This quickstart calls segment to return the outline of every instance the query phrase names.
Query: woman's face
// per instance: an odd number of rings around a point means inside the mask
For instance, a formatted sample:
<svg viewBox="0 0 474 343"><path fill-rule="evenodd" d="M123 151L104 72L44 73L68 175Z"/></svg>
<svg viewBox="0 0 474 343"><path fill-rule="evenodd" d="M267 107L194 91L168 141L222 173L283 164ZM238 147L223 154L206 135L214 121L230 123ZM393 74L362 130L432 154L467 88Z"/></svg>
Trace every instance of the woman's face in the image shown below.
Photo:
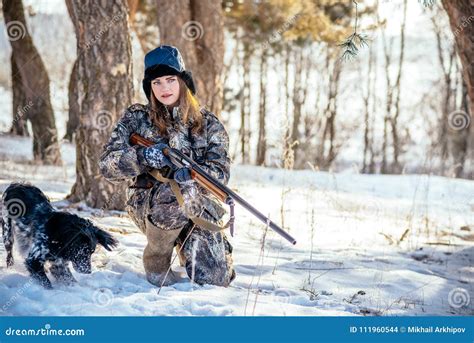
<svg viewBox="0 0 474 343"><path fill-rule="evenodd" d="M178 102L180 88L177 76L171 75L166 76L158 77L151 82L153 92L156 98L163 104L168 106L173 105Z"/></svg>

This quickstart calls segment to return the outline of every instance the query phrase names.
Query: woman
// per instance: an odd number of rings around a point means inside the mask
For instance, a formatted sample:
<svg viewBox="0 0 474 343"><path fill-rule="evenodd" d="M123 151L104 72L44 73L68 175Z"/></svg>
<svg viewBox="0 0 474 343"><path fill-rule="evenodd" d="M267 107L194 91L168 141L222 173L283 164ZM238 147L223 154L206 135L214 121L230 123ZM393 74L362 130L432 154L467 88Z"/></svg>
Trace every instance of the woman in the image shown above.
<svg viewBox="0 0 474 343"><path fill-rule="evenodd" d="M229 140L225 128L213 113L200 108L195 96L195 87L191 72L185 70L185 66L179 50L172 46L162 45L145 55L145 76L143 80L143 89L149 101L148 105L134 104L128 108L113 131L99 162L101 174L111 182L128 182L127 211L135 223L147 237L147 245L142 256L148 282L159 286L171 284L178 281L177 275L172 272L170 267L172 253L175 245L182 265L186 267L187 274L195 283L228 286L235 277L232 261L232 249L223 232L212 232L198 227L188 218L190 212L209 221L220 223L225 210L215 201L192 179L187 168L176 169L163 153L163 148L167 146L178 149L195 160L208 172L224 184L228 183L230 164L228 153ZM158 169L165 173L174 170L172 178L178 183L187 208L180 207L169 183L158 181L147 173L153 169ZM150 147L133 146L128 142L132 132L156 143Z"/></svg>

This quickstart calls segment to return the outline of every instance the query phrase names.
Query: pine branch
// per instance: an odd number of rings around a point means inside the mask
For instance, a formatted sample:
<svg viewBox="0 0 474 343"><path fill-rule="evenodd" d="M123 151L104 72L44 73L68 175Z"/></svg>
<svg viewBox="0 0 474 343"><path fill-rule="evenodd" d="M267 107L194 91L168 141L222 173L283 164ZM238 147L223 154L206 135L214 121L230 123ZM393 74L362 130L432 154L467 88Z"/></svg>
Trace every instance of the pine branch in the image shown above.
<svg viewBox="0 0 474 343"><path fill-rule="evenodd" d="M357 1L353 0L355 7L355 17L354 32L347 38L343 42L338 45L344 49L341 59L346 60L350 60L355 57L361 48L368 46L368 36L364 34L358 33L358 19L359 15L358 10L358 5Z"/></svg>
<svg viewBox="0 0 474 343"><path fill-rule="evenodd" d="M350 60L355 57L361 48L368 46L368 36L364 34L360 34L355 32L349 36L343 43L339 44L344 50L341 58L344 60Z"/></svg>
<svg viewBox="0 0 474 343"><path fill-rule="evenodd" d="M424 7L430 7L434 5L436 1L437 0L418 0L418 2L421 2Z"/></svg>

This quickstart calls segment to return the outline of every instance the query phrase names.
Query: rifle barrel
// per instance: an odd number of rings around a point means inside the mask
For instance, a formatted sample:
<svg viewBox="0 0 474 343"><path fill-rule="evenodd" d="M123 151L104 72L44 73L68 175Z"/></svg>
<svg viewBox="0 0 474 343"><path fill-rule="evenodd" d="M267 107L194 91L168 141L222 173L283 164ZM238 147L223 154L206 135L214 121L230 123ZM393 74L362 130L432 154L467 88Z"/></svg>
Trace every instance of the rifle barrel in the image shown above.
<svg viewBox="0 0 474 343"><path fill-rule="evenodd" d="M279 234L291 243L296 245L296 240L290 235L275 223L259 211L253 206L235 192L225 185L218 182L211 177L195 162L187 156L182 153L178 150L170 148L168 151L170 155L174 157L179 159L183 159L189 163L193 169L197 171L201 175L209 182L226 193L238 203L250 212L261 221L267 225L273 230Z"/></svg>

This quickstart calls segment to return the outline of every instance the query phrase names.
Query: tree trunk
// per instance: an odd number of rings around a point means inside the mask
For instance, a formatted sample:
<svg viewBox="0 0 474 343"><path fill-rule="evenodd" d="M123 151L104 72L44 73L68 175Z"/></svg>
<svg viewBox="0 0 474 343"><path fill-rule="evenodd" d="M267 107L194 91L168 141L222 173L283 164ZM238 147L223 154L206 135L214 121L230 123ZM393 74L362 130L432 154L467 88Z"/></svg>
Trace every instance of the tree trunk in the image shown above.
<svg viewBox="0 0 474 343"><path fill-rule="evenodd" d="M76 181L67 199L75 202L83 200L89 206L106 209L123 209L125 202L125 185L114 185L102 178L99 170L98 163L103 147L107 142L115 123L130 104L133 96L131 46L127 20L127 8L125 0L119 0L100 2L85 0L80 3L71 0L67 0L77 39L77 83L76 87L79 111L79 125L76 131Z"/></svg>
<svg viewBox="0 0 474 343"><path fill-rule="evenodd" d="M78 59L76 58L71 71L69 79L68 90L68 119L66 127L66 133L64 139L68 140L69 142L73 142L76 130L79 125L79 106L78 91L77 87L78 83L77 76L78 78ZM74 15L72 6L66 1L67 8L69 16L72 19Z"/></svg>
<svg viewBox="0 0 474 343"><path fill-rule="evenodd" d="M285 165L285 169L293 169L294 160L293 155L293 146L291 141L291 137L290 114L290 102L289 100L291 97L289 82L290 78L290 73L289 66L290 68L292 50L289 43L286 42L284 52L285 50L285 62L284 85L283 85L285 94L284 97L285 102L284 106L285 120L285 130L283 140L283 150L282 157L284 166Z"/></svg>
<svg viewBox="0 0 474 343"><path fill-rule="evenodd" d="M79 115L80 117L79 109L78 88L77 90L78 82L78 60L76 59L71 72L70 77L68 88L68 119L67 124L66 133L64 138L72 142L76 130L79 125Z"/></svg>
<svg viewBox="0 0 474 343"><path fill-rule="evenodd" d="M241 150L241 155L242 163L245 164L250 162L249 155L250 129L249 115L250 109L250 61L251 55L250 48L248 43L244 41L243 44L243 59L242 64L243 68L242 75L242 88L240 92L240 128Z"/></svg>
<svg viewBox="0 0 474 343"><path fill-rule="evenodd" d="M383 127L383 140L381 150L382 158L380 170L382 174L390 173L389 166L388 150L389 146L389 125L392 117L394 96L392 81L390 75L390 68L392 61L392 55L393 37L387 39L385 28L381 28L381 34L385 65L384 64L385 78L386 90L385 109ZM377 22L380 22L380 19L377 12Z"/></svg>
<svg viewBox="0 0 474 343"><path fill-rule="evenodd" d="M143 52L145 53L157 47L159 40L159 34L156 6L155 0L128 0L129 16L129 22L136 34Z"/></svg>
<svg viewBox="0 0 474 343"><path fill-rule="evenodd" d="M221 77L225 49L224 42L224 22L221 5L221 1L215 0L204 1L194 0L183 0L177 1L157 0L158 22L160 33L160 43L176 46L182 54L188 70L192 71L197 89L197 95L201 103L206 105L211 111L219 115L222 109L222 103L223 91Z"/></svg>
<svg viewBox="0 0 474 343"><path fill-rule="evenodd" d="M474 112L474 63L472 63L474 56L474 8L472 0L458 0L454 1L446 0L442 0L443 6L449 17L451 29L453 32L457 48L457 51L463 67L462 72L464 81L466 84L470 102L470 109L471 117Z"/></svg>
<svg viewBox="0 0 474 343"><path fill-rule="evenodd" d="M327 126L329 129L329 147L327 155L325 157L325 163L324 168L327 169L330 167L336 156L335 145L336 134L335 129L335 122L338 110L337 108L337 104L339 89L340 79L342 68L342 63L337 59L334 63L334 67L330 85L330 96L328 102L328 113Z"/></svg>
<svg viewBox="0 0 474 343"><path fill-rule="evenodd" d="M388 172L387 154L388 142L388 121L389 119L386 115L384 118L383 130L383 134L382 151L382 158L380 172L382 174L387 174Z"/></svg>
<svg viewBox="0 0 474 343"><path fill-rule="evenodd" d="M340 78L343 66L341 61L335 58L334 52L329 51L328 57L332 62L332 70L330 75L328 88L329 88L327 108L325 112L326 118L325 130L322 141L324 145L324 150L322 166L325 169L329 169L336 156L336 148L335 150L336 142L336 133L335 128L338 109L337 105L338 101ZM327 153L326 150L326 145L328 145Z"/></svg>
<svg viewBox="0 0 474 343"><path fill-rule="evenodd" d="M448 15L452 32L453 32L456 44L456 49L461 61L463 79L466 85L469 102L466 107L468 110L461 114L465 118L459 122L465 127L460 128L456 124L456 130L460 135L464 135L466 138L467 151L473 154L474 146L474 124L472 123L474 114L474 63L472 62L474 58L474 8L472 0L460 0L454 1L446 0L442 0L442 4ZM470 175L474 176L474 173Z"/></svg>
<svg viewBox="0 0 474 343"><path fill-rule="evenodd" d="M367 75L367 89L366 93L362 88L362 95L364 106L364 141L363 156L363 160L362 173L369 173L369 152L374 149L371 145L372 142L370 134L371 134L371 127L370 102L372 98L372 84L373 80L372 69L374 62L374 49L372 45L369 50L368 66ZM361 77L362 80L362 74Z"/></svg>
<svg viewBox="0 0 474 343"><path fill-rule="evenodd" d="M29 136L27 125L27 121L25 117L26 112L28 109L27 101L25 91L24 91L20 73L16 64L14 56L14 52L12 52L11 57L11 64L12 86L13 119L11 128L9 132L14 135L23 136Z"/></svg>
<svg viewBox="0 0 474 343"><path fill-rule="evenodd" d="M60 165L61 161L60 151L52 106L50 100L49 78L43 62L37 50L27 29L22 1L13 1L3 0L3 11L5 20L5 24L9 27L8 32L16 65L20 74L24 93L26 98L26 102L29 106L25 116L32 123L33 137L33 155L35 160L40 161L45 164ZM17 77L14 74L12 78Z"/></svg>
<svg viewBox="0 0 474 343"><path fill-rule="evenodd" d="M332 49L328 47L326 55L326 70L328 71L327 98L326 106L323 111L324 115L321 121L321 130L322 132L318 138L319 142L317 146L316 153L315 165L321 169L326 171L330 167L337 155L336 138L336 119L338 111L337 105L341 72L342 72L342 64Z"/></svg>
<svg viewBox="0 0 474 343"><path fill-rule="evenodd" d="M451 176L458 178L464 176L464 167L466 159L468 156L468 132L469 134L468 128L459 131L457 130L450 130L450 153L453 159L453 171ZM462 100L460 108L463 113L468 113L468 103L469 101L467 93L467 87L465 83L466 82L462 82L461 91L461 96ZM473 125L471 122L471 126Z"/></svg>
<svg viewBox="0 0 474 343"><path fill-rule="evenodd" d="M396 81L394 86L394 90L396 93L394 104L394 114L390 121L391 125L392 133L393 155L393 160L391 169L393 173L401 173L401 166L399 160L400 151L401 149L400 144L399 127L398 123L400 114L400 110L401 90L402 90L401 83L402 73L404 60L405 38L406 17L407 9L407 0L404 0L403 9L403 18L400 31L400 54L399 59L397 76Z"/></svg>
<svg viewBox="0 0 474 343"><path fill-rule="evenodd" d="M378 87L378 75L374 67L372 86L372 112L370 129L369 136L370 137L369 142L370 160L368 173L372 174L376 173L376 159L378 152L375 148L375 133L376 121L378 109L378 97L377 93ZM378 66L378 54L375 48L375 54L373 64L374 62L374 66Z"/></svg>
<svg viewBox="0 0 474 343"><path fill-rule="evenodd" d="M304 99L303 100L301 96L302 88L302 76L304 68L303 65L303 47L296 47L297 50L295 58L296 63L295 67L293 89L293 94L292 98L293 106L293 117L291 133L291 139L290 144L293 148L293 155L296 167L298 164L298 152L300 143L300 134L299 130L301 119L301 110Z"/></svg>
<svg viewBox="0 0 474 343"><path fill-rule="evenodd" d="M460 91L461 100L460 109L450 112L460 117L458 119L454 119L447 115L448 125L448 155L450 156L451 166L447 173L447 176L459 178L464 176L469 177L469 173L464 173L465 162L469 157L468 147L469 139L469 132L468 128L458 129L457 124L461 123L462 125L466 125L466 121L456 122L462 117L469 112L468 105L469 101L467 93L467 88L461 77L460 83L457 87Z"/></svg>
<svg viewBox="0 0 474 343"><path fill-rule="evenodd" d="M441 113L439 121L438 133L438 137L436 137L435 146L439 149L440 165L440 171L441 175L445 175L446 165L449 159L448 147L449 143L449 128L448 121L449 113L455 110L455 101L456 95L453 91L453 83L452 76L455 65L455 45L449 46L450 50L443 46L443 42L449 39L443 35L444 26L442 22L439 22L440 15L434 15L431 19L436 38L438 59L444 82L442 89L443 95L440 99L440 105Z"/></svg>
<svg viewBox="0 0 474 343"><path fill-rule="evenodd" d="M265 123L266 111L266 101L267 69L267 60L268 56L267 49L263 48L261 53L260 70L260 91L259 114L259 131L257 149L256 165L265 165L266 151L266 127Z"/></svg>

